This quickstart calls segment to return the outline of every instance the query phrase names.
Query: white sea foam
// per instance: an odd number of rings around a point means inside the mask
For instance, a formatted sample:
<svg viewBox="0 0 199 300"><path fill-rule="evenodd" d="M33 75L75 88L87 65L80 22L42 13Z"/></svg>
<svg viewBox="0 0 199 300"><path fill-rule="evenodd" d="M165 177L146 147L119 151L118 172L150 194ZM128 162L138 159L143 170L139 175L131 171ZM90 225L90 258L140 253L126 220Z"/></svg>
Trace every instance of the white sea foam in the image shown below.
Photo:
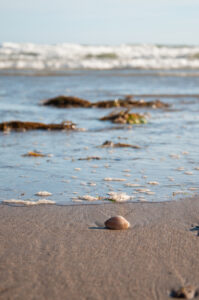
<svg viewBox="0 0 199 300"><path fill-rule="evenodd" d="M167 70L172 69L199 69L199 46L175 46L139 45L128 45L124 44L117 46L98 46L74 44L62 43L64 44L47 45L43 45L28 43L2 43L0 46L0 70L4 69L19 70L34 70L47 72L52 71L59 71L73 69L95 69L100 70L128 68L131 69L163 69Z"/></svg>
<svg viewBox="0 0 199 300"><path fill-rule="evenodd" d="M35 194L37 196L51 196L52 194L52 193L45 191L40 191Z"/></svg>
<svg viewBox="0 0 199 300"><path fill-rule="evenodd" d="M79 196L78 199L81 200L94 201L96 201L100 199L97 197L92 196L88 195L83 195L85 196Z"/></svg>
<svg viewBox="0 0 199 300"><path fill-rule="evenodd" d="M109 200L111 200L117 202L123 202L131 200L135 197L134 196L130 196L125 193L111 192L108 193L109 197L108 195Z"/></svg>
<svg viewBox="0 0 199 300"><path fill-rule="evenodd" d="M103 181L126 181L126 179L122 178L113 178L107 177L103 179L105 180Z"/></svg>
<svg viewBox="0 0 199 300"><path fill-rule="evenodd" d="M20 204L30 206L44 204L55 204L55 202L53 200L41 199L37 201L26 200L16 199L7 199L9 200L5 200L1 201L4 203L11 204Z"/></svg>

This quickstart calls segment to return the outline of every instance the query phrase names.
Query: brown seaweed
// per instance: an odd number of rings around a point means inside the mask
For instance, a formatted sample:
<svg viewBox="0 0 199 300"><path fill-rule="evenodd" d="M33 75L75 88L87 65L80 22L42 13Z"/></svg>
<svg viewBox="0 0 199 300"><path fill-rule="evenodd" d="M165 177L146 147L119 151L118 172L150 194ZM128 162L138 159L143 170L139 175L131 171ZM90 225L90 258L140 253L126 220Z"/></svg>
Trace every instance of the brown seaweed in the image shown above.
<svg viewBox="0 0 199 300"><path fill-rule="evenodd" d="M46 100L42 103L44 104L42 105L55 106L59 108L65 108L78 107L82 107L86 108L91 106L91 103L88 101L77 97L71 96L62 96L62 95L60 96Z"/></svg>
<svg viewBox="0 0 199 300"><path fill-rule="evenodd" d="M129 113L129 110L125 110L127 111L113 112L106 116L101 118L100 120L105 121L109 120L110 121L114 123L125 124L143 124L147 123L146 119L143 115L136 113Z"/></svg>
<svg viewBox="0 0 199 300"><path fill-rule="evenodd" d="M36 130L72 130L76 129L76 125L73 123L69 121L63 122L59 124L47 124L35 122L31 122L13 121L9 121L11 122L6 122L0 123L0 131L17 131Z"/></svg>
<svg viewBox="0 0 199 300"><path fill-rule="evenodd" d="M133 99L133 96L129 95L124 98L125 99L108 100L100 101L93 103L87 100L72 96L60 96L46 100L42 103L44 104L42 105L53 106L60 108L70 108L74 107L91 108L105 108L124 107L128 108L139 107L150 107L155 109L156 108L168 108L169 104L159 101L161 100L146 101L142 99L141 100L137 100Z"/></svg>
<svg viewBox="0 0 199 300"><path fill-rule="evenodd" d="M129 108L138 107L150 107L154 109L157 108L166 108L170 106L166 103L161 102L160 100L148 101L146 103L146 101L142 99L140 100L136 100L129 96L127 96L123 99L118 99L114 100L102 101L94 103L91 104L92 107L103 108L123 107Z"/></svg>
<svg viewBox="0 0 199 300"><path fill-rule="evenodd" d="M21 155L24 157L45 157L45 155L41 153L37 152L30 151L26 154Z"/></svg>

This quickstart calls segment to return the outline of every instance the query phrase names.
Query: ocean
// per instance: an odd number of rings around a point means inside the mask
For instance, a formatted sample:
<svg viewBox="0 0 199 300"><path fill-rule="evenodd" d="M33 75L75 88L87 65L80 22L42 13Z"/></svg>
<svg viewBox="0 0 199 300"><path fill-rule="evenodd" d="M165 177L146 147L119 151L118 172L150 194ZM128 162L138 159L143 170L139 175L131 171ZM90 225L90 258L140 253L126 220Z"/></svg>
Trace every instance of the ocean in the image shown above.
<svg viewBox="0 0 199 300"><path fill-rule="evenodd" d="M102 203L114 200L123 201L148 201L152 202L169 201L198 194L199 186L199 157L198 153L199 143L198 135L199 129L199 46L122 45L118 46L98 46L71 44L41 45L31 44L1 43L0 48L0 122L15 120L49 123L60 123L67 120L74 122L83 130L66 132L38 131L16 132L0 132L0 201L11 200L36 201L42 198L35 195L40 191L47 191L53 194L47 198L60 205L73 204ZM133 95L135 99L149 101L158 99L171 105L166 109L157 109L145 107L132 109L131 111L146 114L147 124L130 125L119 125L98 120L115 109L83 108L61 109L42 105L42 101L59 95L74 96L94 102L102 100L115 100L123 98L127 95ZM125 143L138 145L141 149L123 148L99 148L107 140L116 143ZM45 157L27 157L23 155L31 151L41 152ZM98 160L85 160L89 157L98 157Z"/></svg>

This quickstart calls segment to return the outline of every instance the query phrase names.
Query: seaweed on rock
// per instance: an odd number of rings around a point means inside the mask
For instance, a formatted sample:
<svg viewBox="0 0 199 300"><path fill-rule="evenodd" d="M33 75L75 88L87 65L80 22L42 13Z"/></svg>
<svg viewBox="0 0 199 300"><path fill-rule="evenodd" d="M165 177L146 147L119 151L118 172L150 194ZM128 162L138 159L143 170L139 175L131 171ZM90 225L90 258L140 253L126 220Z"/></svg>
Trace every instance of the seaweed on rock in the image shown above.
<svg viewBox="0 0 199 300"><path fill-rule="evenodd" d="M104 108L123 107L129 108L138 107L150 107L155 109L156 108L165 108L169 107L169 105L160 101L161 100L147 101L146 103L146 101L142 99L138 100L133 99L131 96L127 96L123 99L109 100L105 101L101 101L94 103L92 103L92 107L100 108Z"/></svg>
<svg viewBox="0 0 199 300"><path fill-rule="evenodd" d="M161 102L160 100L146 101L142 99L140 100L135 100L130 94L123 99L108 100L100 101L92 103L90 101L76 97L72 96L59 96L43 101L43 105L50 106L54 106L60 108L70 108L74 107L91 108L102 108L107 109L105 108L124 107L128 108L139 107L145 107L158 108L160 109L169 107L170 106L166 103Z"/></svg>
<svg viewBox="0 0 199 300"><path fill-rule="evenodd" d="M64 108L79 107L83 107L85 108L90 107L91 103L88 101L77 97L71 96L64 96L60 95L62 96L57 96L57 97L46 100L43 103L43 105L51 106L55 106L59 108Z"/></svg>
<svg viewBox="0 0 199 300"><path fill-rule="evenodd" d="M125 110L127 111L113 112L111 113L107 116L101 118L100 120L105 121L109 120L110 121L114 123L125 124L143 124L147 123L147 121L144 115L136 113L130 113L129 110Z"/></svg>
<svg viewBox="0 0 199 300"><path fill-rule="evenodd" d="M69 121L63 122L59 124L47 124L36 122L31 122L13 121L8 121L10 122L6 122L0 123L0 131L17 131L36 130L72 130L76 129L76 125L73 123Z"/></svg>

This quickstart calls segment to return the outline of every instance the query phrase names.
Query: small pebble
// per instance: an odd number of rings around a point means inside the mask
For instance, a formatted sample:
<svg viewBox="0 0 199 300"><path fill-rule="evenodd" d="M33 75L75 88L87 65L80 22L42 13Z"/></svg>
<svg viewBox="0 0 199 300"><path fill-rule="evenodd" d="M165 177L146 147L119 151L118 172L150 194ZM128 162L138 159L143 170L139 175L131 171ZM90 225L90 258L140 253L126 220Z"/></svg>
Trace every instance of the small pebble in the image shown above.
<svg viewBox="0 0 199 300"><path fill-rule="evenodd" d="M131 174L124 174L125 177L131 177Z"/></svg>
<svg viewBox="0 0 199 300"><path fill-rule="evenodd" d="M150 195L154 195L156 193L152 191L148 191L150 192L146 192L146 194Z"/></svg>
<svg viewBox="0 0 199 300"><path fill-rule="evenodd" d="M155 181L149 181L148 184L153 185L159 185L159 182Z"/></svg>
<svg viewBox="0 0 199 300"><path fill-rule="evenodd" d="M184 155L188 155L190 153L187 151L183 151L182 154Z"/></svg>
<svg viewBox="0 0 199 300"><path fill-rule="evenodd" d="M140 189L136 189L137 192L142 193L150 192L150 189L144 188Z"/></svg>
<svg viewBox="0 0 199 300"><path fill-rule="evenodd" d="M186 169L183 167L179 167L175 170L180 171L184 171Z"/></svg>
<svg viewBox="0 0 199 300"><path fill-rule="evenodd" d="M120 216L115 216L113 217L112 217L106 221L105 222L105 227L110 229L117 230L121 230L128 229L130 226L130 224L124 217Z"/></svg>
<svg viewBox="0 0 199 300"><path fill-rule="evenodd" d="M109 164L105 164L104 166L105 168L109 168L111 166Z"/></svg>
<svg viewBox="0 0 199 300"><path fill-rule="evenodd" d="M193 172L189 171L185 171L187 172L184 172L184 174L189 175L193 175Z"/></svg>
<svg viewBox="0 0 199 300"><path fill-rule="evenodd" d="M181 191L175 191L173 192L173 196L180 194L185 194L187 192L183 190L179 190Z"/></svg>
<svg viewBox="0 0 199 300"><path fill-rule="evenodd" d="M92 186L96 186L96 183L94 182L89 182L88 185Z"/></svg>
<svg viewBox="0 0 199 300"><path fill-rule="evenodd" d="M140 185L140 184L126 183L125 186L130 187L139 187Z"/></svg>
<svg viewBox="0 0 199 300"><path fill-rule="evenodd" d="M169 181L174 181L176 180L172 177L168 176Z"/></svg>
<svg viewBox="0 0 199 300"><path fill-rule="evenodd" d="M169 156L173 159L179 159L180 157L180 155L176 154L170 154Z"/></svg>

